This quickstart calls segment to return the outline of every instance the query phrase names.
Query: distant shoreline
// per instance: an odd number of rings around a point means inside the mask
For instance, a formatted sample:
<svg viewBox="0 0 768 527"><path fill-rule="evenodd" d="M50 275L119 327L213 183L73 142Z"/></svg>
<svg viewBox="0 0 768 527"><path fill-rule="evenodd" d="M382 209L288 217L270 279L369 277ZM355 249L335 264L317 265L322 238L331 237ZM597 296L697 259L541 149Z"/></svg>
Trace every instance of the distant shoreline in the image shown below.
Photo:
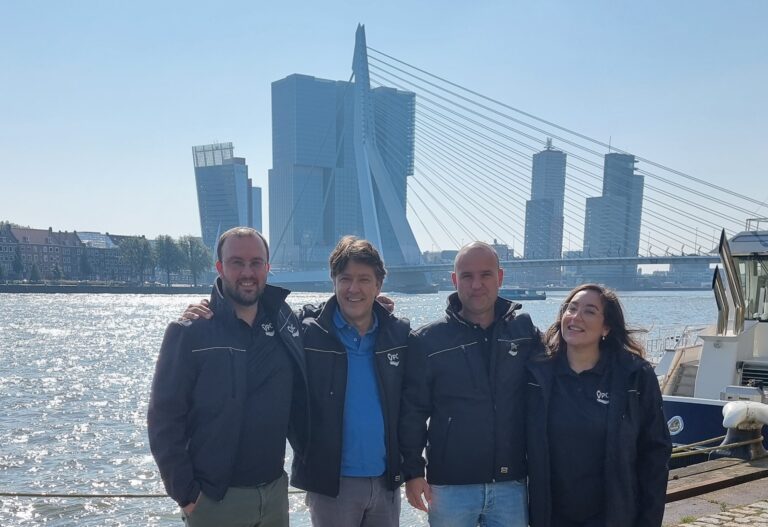
<svg viewBox="0 0 768 527"><path fill-rule="evenodd" d="M82 284L0 284L0 293L45 294L67 294L71 293L104 294L203 294L208 295L211 290L211 285L188 286L173 286L169 287L161 286L102 285Z"/></svg>
<svg viewBox="0 0 768 527"><path fill-rule="evenodd" d="M196 286L180 285L168 287L162 286L97 285L85 284L0 284L0 293L41 294L68 294L72 293L87 294L161 294L165 295L178 294L199 294L208 295L211 290L211 285L200 285ZM676 288L670 287L647 287L649 288L625 289L617 289L621 291L682 292L687 291L707 291L711 288L683 287ZM554 287L556 288L538 288L548 292L570 291L571 288ZM289 283L285 286L295 292L313 292L309 289L291 288Z"/></svg>

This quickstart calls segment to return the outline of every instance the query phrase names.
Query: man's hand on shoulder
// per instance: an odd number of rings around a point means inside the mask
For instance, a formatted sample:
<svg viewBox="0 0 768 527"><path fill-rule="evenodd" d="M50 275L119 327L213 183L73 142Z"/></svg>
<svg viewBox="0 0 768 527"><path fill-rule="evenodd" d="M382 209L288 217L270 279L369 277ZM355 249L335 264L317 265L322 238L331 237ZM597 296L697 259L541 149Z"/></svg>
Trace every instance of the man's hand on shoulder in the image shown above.
<svg viewBox="0 0 768 527"><path fill-rule="evenodd" d="M415 508L423 511L428 512L432 499L431 488L424 477L417 477L406 482L406 497L408 502Z"/></svg>
<svg viewBox="0 0 768 527"><path fill-rule="evenodd" d="M393 313L395 308L395 304L394 300L389 297L385 295L379 295L375 300L380 303L389 313Z"/></svg>
<svg viewBox="0 0 768 527"><path fill-rule="evenodd" d="M209 303L207 299L202 299L200 303L194 304L190 304L182 314L181 319L184 320L196 320L201 318L206 319L211 319L213 316L213 312L209 308Z"/></svg>

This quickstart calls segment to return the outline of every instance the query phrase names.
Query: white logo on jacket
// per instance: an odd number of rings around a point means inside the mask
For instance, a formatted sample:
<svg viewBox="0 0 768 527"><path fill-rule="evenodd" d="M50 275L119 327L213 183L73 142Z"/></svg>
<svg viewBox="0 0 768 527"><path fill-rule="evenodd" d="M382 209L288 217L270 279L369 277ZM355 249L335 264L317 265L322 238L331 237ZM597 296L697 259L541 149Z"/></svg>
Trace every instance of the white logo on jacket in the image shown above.
<svg viewBox="0 0 768 527"><path fill-rule="evenodd" d="M288 330L294 338L299 336L299 332L297 328L292 324L289 324L287 327Z"/></svg>
<svg viewBox="0 0 768 527"><path fill-rule="evenodd" d="M510 345L508 353L512 356L516 356L518 353L518 347L516 343L510 341Z"/></svg>
<svg viewBox="0 0 768 527"><path fill-rule="evenodd" d="M274 336L275 331L273 326L271 322L268 322L261 325L261 326L267 336L271 337Z"/></svg>
<svg viewBox="0 0 768 527"><path fill-rule="evenodd" d="M400 362L399 357L399 353L388 353L387 356L390 365L397 367L398 366Z"/></svg>
<svg viewBox="0 0 768 527"><path fill-rule="evenodd" d="M609 393L607 392L602 392L599 388L596 392L596 401L599 403L607 405L610 401L609 400Z"/></svg>

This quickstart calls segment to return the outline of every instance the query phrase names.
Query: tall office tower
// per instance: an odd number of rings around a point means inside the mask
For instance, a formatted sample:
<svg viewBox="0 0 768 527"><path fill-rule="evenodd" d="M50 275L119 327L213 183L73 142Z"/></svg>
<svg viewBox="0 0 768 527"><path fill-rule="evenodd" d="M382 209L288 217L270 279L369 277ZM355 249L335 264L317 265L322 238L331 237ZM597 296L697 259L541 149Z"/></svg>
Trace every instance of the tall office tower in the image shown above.
<svg viewBox="0 0 768 527"><path fill-rule="evenodd" d="M564 192L565 186L566 153L552 148L551 139L548 139L546 149L533 155L531 197L526 203L524 252L525 259L559 259L562 253ZM548 266L532 270L529 274L528 281L537 284L560 282L560 266Z"/></svg>
<svg viewBox="0 0 768 527"><path fill-rule="evenodd" d="M249 178L249 183L251 186L251 191L249 204L251 213L249 225L260 232L262 232L262 213L262 191L261 187L256 187L252 186L252 182Z"/></svg>
<svg viewBox="0 0 768 527"><path fill-rule="evenodd" d="M203 243L215 254L215 246L219 235L230 228L237 226L250 226L252 214L249 204L251 200L251 189L247 166L244 158L234 157L232 142L193 146L193 157Z"/></svg>
<svg viewBox="0 0 768 527"><path fill-rule="evenodd" d="M285 269L302 270L326 267L329 253L341 236L350 234L367 238L379 248L388 265L420 263L420 252L406 218L407 177L413 175L415 107L415 94L384 87L370 89L367 77L367 61L362 67L358 60L362 41L356 48L355 82L332 81L299 74L294 74L272 83L273 168L269 171L270 237L273 264Z"/></svg>
<svg viewBox="0 0 768 527"><path fill-rule="evenodd" d="M627 256L637 256L639 248L644 182L644 177L635 174L636 157L628 154L610 153L605 156L602 197L587 198L584 233L584 257ZM585 267L585 278L613 285L631 285L636 276L637 265L626 265L622 266L597 266Z"/></svg>

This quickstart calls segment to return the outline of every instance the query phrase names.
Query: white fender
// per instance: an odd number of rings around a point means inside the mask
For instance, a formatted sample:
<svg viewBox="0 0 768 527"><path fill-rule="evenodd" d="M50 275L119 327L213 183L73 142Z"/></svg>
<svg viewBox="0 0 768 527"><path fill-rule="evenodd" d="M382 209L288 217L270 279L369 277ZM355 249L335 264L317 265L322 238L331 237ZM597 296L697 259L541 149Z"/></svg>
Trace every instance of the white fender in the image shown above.
<svg viewBox="0 0 768 527"><path fill-rule="evenodd" d="M723 416L723 427L728 429L733 428L746 429L755 428L760 429L763 425L768 424L768 405L761 403L750 401L732 401L725 405L722 410Z"/></svg>

